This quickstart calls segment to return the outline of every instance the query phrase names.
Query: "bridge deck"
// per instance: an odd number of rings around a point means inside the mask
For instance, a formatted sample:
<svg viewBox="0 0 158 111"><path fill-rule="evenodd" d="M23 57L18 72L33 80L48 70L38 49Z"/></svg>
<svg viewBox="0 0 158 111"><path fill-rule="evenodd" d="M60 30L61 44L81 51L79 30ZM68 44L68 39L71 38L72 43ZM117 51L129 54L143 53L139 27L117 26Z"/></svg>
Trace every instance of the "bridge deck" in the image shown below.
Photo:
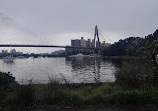
<svg viewBox="0 0 158 111"><path fill-rule="evenodd" d="M0 47L43 47L52 48L50 47L59 48L72 48L85 49L89 49L98 50L98 48L86 47L77 47L67 46L63 46L49 45L26 45L20 44L22 45L10 44L0 44Z"/></svg>

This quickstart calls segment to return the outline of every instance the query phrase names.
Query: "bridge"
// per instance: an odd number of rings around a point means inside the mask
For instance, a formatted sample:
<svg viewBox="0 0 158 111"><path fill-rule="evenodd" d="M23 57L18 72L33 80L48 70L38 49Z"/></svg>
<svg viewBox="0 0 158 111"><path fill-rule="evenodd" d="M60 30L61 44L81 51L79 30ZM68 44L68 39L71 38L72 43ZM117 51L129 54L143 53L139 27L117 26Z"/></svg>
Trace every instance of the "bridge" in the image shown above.
<svg viewBox="0 0 158 111"><path fill-rule="evenodd" d="M43 47L52 48L50 47L59 48L69 48L82 49L87 49L100 50L98 48L88 47L78 47L68 46L64 46L50 45L20 45L16 44L18 45L12 44L0 44L0 47Z"/></svg>
<svg viewBox="0 0 158 111"><path fill-rule="evenodd" d="M99 51L100 47L100 43L99 39L98 28L96 25L95 27L94 40L93 38L94 42L93 40L93 46L89 47L85 47L79 46L81 47L77 46L62 46L58 45L60 46L56 45L37 45L23 44L0 44L0 47L37 47L52 48L58 48L73 49L88 49L96 51ZM99 45L95 43L98 42L99 44ZM97 42L96 40L97 37Z"/></svg>

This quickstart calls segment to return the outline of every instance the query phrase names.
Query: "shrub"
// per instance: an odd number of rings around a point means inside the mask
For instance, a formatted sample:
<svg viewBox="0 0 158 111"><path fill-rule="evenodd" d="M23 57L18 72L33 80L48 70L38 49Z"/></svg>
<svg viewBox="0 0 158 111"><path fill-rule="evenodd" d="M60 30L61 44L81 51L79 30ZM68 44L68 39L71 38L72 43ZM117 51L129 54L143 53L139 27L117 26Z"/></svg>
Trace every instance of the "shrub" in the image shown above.
<svg viewBox="0 0 158 111"><path fill-rule="evenodd" d="M10 72L6 73L7 72L0 72L0 83L1 87L3 85L4 86L5 84L5 86L10 84L14 82L15 82L15 76L14 78Z"/></svg>
<svg viewBox="0 0 158 111"><path fill-rule="evenodd" d="M6 73L7 72L0 72L0 104L2 100L3 102L4 97L5 98L7 91L9 91L13 88L12 85L13 83L17 83L15 81L15 79L10 72Z"/></svg>
<svg viewBox="0 0 158 111"><path fill-rule="evenodd" d="M147 70L146 66L141 64L131 63L133 64L127 63L123 63L123 65L115 74L116 79L116 83L117 83L123 86L130 88L137 88L142 86L145 82L145 81Z"/></svg>

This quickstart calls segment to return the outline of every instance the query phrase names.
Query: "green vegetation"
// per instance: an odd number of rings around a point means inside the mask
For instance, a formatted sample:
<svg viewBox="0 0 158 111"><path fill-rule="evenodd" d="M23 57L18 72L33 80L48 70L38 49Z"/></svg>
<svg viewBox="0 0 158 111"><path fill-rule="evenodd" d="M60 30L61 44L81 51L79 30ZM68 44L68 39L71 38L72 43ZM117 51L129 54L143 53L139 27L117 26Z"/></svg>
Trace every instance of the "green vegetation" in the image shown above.
<svg viewBox="0 0 158 111"><path fill-rule="evenodd" d="M5 87L10 85L11 84L15 82L15 78L11 76L13 75L9 73L11 72L6 73L4 72L0 72L0 84L1 88L2 86L6 86Z"/></svg>
<svg viewBox="0 0 158 111"><path fill-rule="evenodd" d="M130 37L123 40L122 39L117 42L116 42L109 47L104 48L102 51L102 55L105 56L146 56L146 51L149 51L148 49L151 49L150 52L154 53L155 52L154 51L158 51L156 50L158 46L158 45L154 45L157 44L158 38L158 28L154 33L149 35L144 38L136 37ZM155 53L156 54L156 52Z"/></svg>
<svg viewBox="0 0 158 111"><path fill-rule="evenodd" d="M129 88L138 88L142 86L146 83L146 78L148 70L148 69L145 65L132 63L123 63L123 66L119 69L115 75L116 79L116 83L122 86Z"/></svg>
<svg viewBox="0 0 158 111"><path fill-rule="evenodd" d="M144 37L146 38L134 37L130 37L123 40L118 40L120 41L113 44L109 47L106 47L106 48L102 50L102 55L105 56L124 56L129 57L133 56L137 57L141 57L145 58L145 62L143 65L138 63L139 62L124 64L122 67L118 72L116 75L116 82L123 85L123 84L125 85L126 84L130 88L129 83L132 87L136 87L141 86L142 83L152 84L153 85L157 85L158 79L158 60L156 60L156 56L158 56L158 28L154 33L147 36Z"/></svg>
<svg viewBox="0 0 158 111"><path fill-rule="evenodd" d="M59 84L58 82L54 81L48 84L39 84L17 85L15 89L12 91L5 91L6 94L2 101L1 99L0 105L2 109L10 109L37 108L48 108L67 107L86 107L99 106L120 105L157 105L158 103L158 88L154 87L149 87L133 89L127 89L118 85L114 83L101 83L81 84Z"/></svg>

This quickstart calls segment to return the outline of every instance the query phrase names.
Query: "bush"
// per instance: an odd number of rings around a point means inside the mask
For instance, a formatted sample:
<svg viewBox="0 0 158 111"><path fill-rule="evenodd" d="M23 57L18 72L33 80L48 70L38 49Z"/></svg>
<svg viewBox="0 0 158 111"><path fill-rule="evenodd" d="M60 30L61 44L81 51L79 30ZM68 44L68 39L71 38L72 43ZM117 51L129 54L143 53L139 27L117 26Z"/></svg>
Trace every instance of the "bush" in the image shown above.
<svg viewBox="0 0 158 111"><path fill-rule="evenodd" d="M147 75L146 73L148 72L146 66L141 64L131 63L133 64L127 63L123 63L123 65L115 74L116 79L116 83L117 83L123 86L130 88L136 88L140 87L145 83L146 75Z"/></svg>
<svg viewBox="0 0 158 111"><path fill-rule="evenodd" d="M2 100L3 102L4 97L5 99L6 93L6 92L12 90L13 87L12 86L13 83L17 83L15 81L15 79L10 72L6 73L7 72L0 72L0 104Z"/></svg>
<svg viewBox="0 0 158 111"><path fill-rule="evenodd" d="M5 86L10 84L14 82L15 82L15 76L14 78L10 72L6 73L7 72L0 72L0 86L4 85L2 86L6 85Z"/></svg>

